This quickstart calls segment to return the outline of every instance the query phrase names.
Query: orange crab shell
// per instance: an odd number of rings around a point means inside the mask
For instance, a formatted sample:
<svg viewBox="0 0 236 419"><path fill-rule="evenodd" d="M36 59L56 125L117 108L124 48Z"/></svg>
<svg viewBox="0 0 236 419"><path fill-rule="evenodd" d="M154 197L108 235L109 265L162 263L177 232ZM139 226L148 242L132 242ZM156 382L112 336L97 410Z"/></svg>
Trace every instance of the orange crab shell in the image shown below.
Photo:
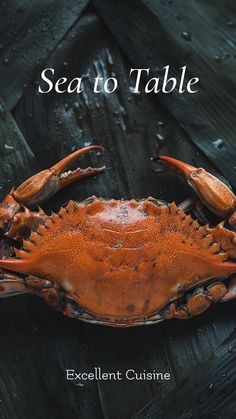
<svg viewBox="0 0 236 419"><path fill-rule="evenodd" d="M207 227L202 227L174 204L161 206L149 200L141 201L105 201L94 197L79 204L70 201L66 207L61 209L58 215L54 214L47 219L45 226L39 226L38 230L32 233L30 239L24 241L24 249L15 251L18 258L5 263L4 268L51 281L59 285L67 297L74 301L95 319L108 319L112 322L124 319L128 322L137 319L145 319L159 312L170 301L180 297L195 285L213 278L226 277L235 271L235 265L227 261L228 253L220 251L220 244L216 242Z"/></svg>

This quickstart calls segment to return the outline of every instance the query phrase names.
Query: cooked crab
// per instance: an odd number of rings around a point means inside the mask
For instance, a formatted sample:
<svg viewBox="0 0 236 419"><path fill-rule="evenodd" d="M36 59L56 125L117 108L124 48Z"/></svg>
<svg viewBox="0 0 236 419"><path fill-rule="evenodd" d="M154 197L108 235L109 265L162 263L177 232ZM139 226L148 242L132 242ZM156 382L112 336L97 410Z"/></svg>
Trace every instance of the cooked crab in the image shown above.
<svg viewBox="0 0 236 419"><path fill-rule="evenodd" d="M105 200L93 197L79 203L71 201L56 214L46 215L42 209L36 208L58 190L83 177L101 172L104 168L90 168L64 172L68 165L74 162L77 157L89 151L102 148L98 146L91 146L73 153L49 169L38 173L10 192L0 206L0 227L5 235L12 240L22 241L22 247L10 250L2 245L0 264L0 296L5 297L25 293L36 294L42 297L52 306L66 315L92 323L121 327L150 324L172 318L186 319L205 311L213 302L233 299L236 295L236 264L234 260L236 253L236 235L234 231L236 224L236 198L232 191L221 181L203 169L198 169L180 161L166 156L160 156L160 161L182 174L194 189L202 203L227 222L228 228L222 222L213 228L203 225L185 213L192 209L198 213L197 206L192 199L178 205L150 198L138 201L134 200Z"/></svg>

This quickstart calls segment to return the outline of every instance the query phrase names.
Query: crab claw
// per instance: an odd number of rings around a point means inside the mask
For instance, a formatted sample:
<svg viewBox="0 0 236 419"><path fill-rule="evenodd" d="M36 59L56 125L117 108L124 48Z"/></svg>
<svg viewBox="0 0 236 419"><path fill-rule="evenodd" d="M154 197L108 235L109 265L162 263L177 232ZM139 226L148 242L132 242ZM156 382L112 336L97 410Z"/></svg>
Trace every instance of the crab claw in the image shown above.
<svg viewBox="0 0 236 419"><path fill-rule="evenodd" d="M65 169L71 164L80 156L93 150L100 150L104 151L103 147L98 145L94 145L76 151L66 157L48 169L42 171L29 178L16 189L11 192L11 194L17 203L33 208L46 200L59 190L73 182L84 177L101 172L105 167L97 168L93 168L89 167L85 169L77 168L77 170L65 172Z"/></svg>
<svg viewBox="0 0 236 419"><path fill-rule="evenodd" d="M159 159L163 163L168 165L171 169L175 170L185 177L192 188L194 189L201 200L208 208L216 214L221 217L225 217L231 215L235 209L236 205L236 198L233 192L221 181L216 177L206 171L202 168L197 168L181 161L167 156L160 156Z"/></svg>

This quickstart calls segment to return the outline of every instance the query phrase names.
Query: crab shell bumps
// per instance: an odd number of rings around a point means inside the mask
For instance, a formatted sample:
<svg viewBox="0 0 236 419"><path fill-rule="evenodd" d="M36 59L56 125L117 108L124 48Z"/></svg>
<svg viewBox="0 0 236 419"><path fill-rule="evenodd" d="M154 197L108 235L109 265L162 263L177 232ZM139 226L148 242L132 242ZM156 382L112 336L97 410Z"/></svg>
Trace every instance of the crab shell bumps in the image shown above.
<svg viewBox="0 0 236 419"><path fill-rule="evenodd" d="M233 260L236 254L235 233L220 225L210 230L208 226L201 226L174 203L170 204L150 198L142 201L108 200L92 197L80 203L71 201L56 214L49 216L40 212L41 219L28 238L23 240L22 249L15 249L16 258L0 259L0 266L4 271L2 285L2 295L6 295L14 282L16 291L34 293L40 295L55 308L72 317L76 317L89 322L123 327L148 324L175 317L185 319L202 312L214 301L234 298L234 283L229 285L225 280L236 272L236 265Z"/></svg>

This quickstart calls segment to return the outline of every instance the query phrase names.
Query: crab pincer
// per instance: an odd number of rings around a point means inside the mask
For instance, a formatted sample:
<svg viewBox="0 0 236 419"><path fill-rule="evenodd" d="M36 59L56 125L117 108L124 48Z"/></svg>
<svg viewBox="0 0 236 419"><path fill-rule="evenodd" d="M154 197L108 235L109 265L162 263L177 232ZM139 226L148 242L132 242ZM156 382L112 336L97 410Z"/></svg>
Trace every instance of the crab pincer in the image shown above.
<svg viewBox="0 0 236 419"><path fill-rule="evenodd" d="M77 158L93 150L100 150L104 151L103 147L98 145L94 145L77 150L60 161L48 169L42 171L29 178L16 189L12 191L12 195L18 203L25 205L28 207L34 207L42 203L58 191L71 183L88 176L101 172L105 167L97 168L93 168L89 167L84 169L78 168L73 171L69 171L65 172L69 165L73 164Z"/></svg>
<svg viewBox="0 0 236 419"><path fill-rule="evenodd" d="M30 210L37 207L47 200L58 191L75 181L88 176L102 172L105 167L89 167L84 169L78 168L72 171L66 171L67 167L75 162L77 158L93 150L100 150L104 151L103 147L99 145L94 145L77 150L64 158L51 167L40 172L27 179L16 189L13 188L0 205L0 228L10 237L18 240L28 236L31 229L43 223L45 216L44 212L40 208L37 212Z"/></svg>
<svg viewBox="0 0 236 419"><path fill-rule="evenodd" d="M224 227L223 221L211 229L208 225L200 225L197 219L186 213L189 204L179 205L152 198L141 200L107 200L93 196L81 202L71 201L61 208L58 214L47 215L40 209L34 211L33 207L47 199L58 190L81 177L100 172L102 168L91 168L65 172L66 168L81 154L102 147L94 146L73 153L58 163L28 180L16 190L12 190L0 207L0 213L11 221L4 224L3 233L9 237L22 241L20 246L11 247L11 242L6 241L7 246L0 242L0 298L25 293L38 295L55 309L70 317L75 317L87 322L119 327L135 326L154 323L171 318L186 319L204 312L212 304L219 301L228 301L236 298L236 232ZM197 192L203 202L221 217L231 220L235 213L235 197L229 188L216 178L203 170L166 156L161 156L161 161L176 169L184 176Z"/></svg>
<svg viewBox="0 0 236 419"><path fill-rule="evenodd" d="M225 185L222 181L202 168L197 168L181 161L167 156L160 156L159 160L166 165L177 172L184 177L197 194L202 202L214 213L223 218L231 216L231 220L235 219L235 227L236 225L236 217L234 214L236 207L236 197L230 188Z"/></svg>

